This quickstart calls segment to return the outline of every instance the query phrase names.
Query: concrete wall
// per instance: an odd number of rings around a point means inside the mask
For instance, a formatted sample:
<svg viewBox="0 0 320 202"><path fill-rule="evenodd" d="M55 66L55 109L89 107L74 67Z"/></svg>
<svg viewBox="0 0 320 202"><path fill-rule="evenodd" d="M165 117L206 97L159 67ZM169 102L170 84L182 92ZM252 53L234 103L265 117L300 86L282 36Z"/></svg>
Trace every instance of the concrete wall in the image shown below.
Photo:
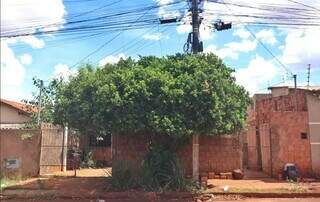
<svg viewBox="0 0 320 202"><path fill-rule="evenodd" d="M231 172L233 169L242 168L242 146L240 138L240 135L234 135L232 136L219 136L215 137L199 136L199 172L209 172L209 171L218 173L223 172ZM129 161L138 167L148 150L148 143L155 138L150 135L123 136L115 135L112 138L112 148L113 162L118 161ZM192 175L192 146L191 141L178 148L177 153L184 168L187 175Z"/></svg>
<svg viewBox="0 0 320 202"><path fill-rule="evenodd" d="M309 127L309 132L311 148L312 169L315 174L319 176L320 176L320 99L318 96L311 94L313 93L308 93L307 96L308 111Z"/></svg>
<svg viewBox="0 0 320 202"><path fill-rule="evenodd" d="M272 89L272 97L284 96L289 94L289 88L287 87L276 87Z"/></svg>
<svg viewBox="0 0 320 202"><path fill-rule="evenodd" d="M14 108L4 103L1 103L0 108L0 123L7 124L19 123L23 123L31 121L31 118L25 114Z"/></svg>
<svg viewBox="0 0 320 202"><path fill-rule="evenodd" d="M23 176L34 176L38 175L39 171L40 148L41 134L41 130L30 130L8 129L0 130L1 134L0 135L0 152L1 172L6 176L20 175ZM7 161L11 159L17 159L18 161L17 165L12 168L8 168ZM32 136L28 138L31 134Z"/></svg>

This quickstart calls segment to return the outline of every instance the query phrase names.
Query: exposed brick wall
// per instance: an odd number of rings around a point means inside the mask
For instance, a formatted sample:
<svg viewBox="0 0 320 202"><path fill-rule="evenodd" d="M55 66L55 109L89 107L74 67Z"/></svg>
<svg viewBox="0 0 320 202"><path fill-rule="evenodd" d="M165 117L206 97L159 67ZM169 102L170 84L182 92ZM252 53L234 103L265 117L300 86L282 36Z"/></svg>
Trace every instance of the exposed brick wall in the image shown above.
<svg viewBox="0 0 320 202"><path fill-rule="evenodd" d="M224 172L229 172L235 169L242 169L242 146L241 141L238 135L231 136L217 136L213 137L203 136L199 138L199 156L200 172L213 172L217 173Z"/></svg>
<svg viewBox="0 0 320 202"><path fill-rule="evenodd" d="M214 137L200 136L199 141L199 169L200 173L205 172L212 171L217 173L222 172L229 172L233 170L233 169L242 168L242 145L239 136L235 135L233 136L220 136ZM148 143L154 138L156 138L149 135L121 136L112 136L113 158L113 162L118 161L129 161L138 166L140 165L142 160L147 152L148 147ZM184 168L187 175L192 175L192 145L191 141L178 149L177 153L182 163Z"/></svg>
<svg viewBox="0 0 320 202"><path fill-rule="evenodd" d="M248 146L252 146L253 149L248 148L248 167L254 169L259 168L258 155L259 145L261 148L262 169L265 173L270 174L272 169L272 175L275 176L281 172L285 163L295 163L300 171L301 174L305 176L309 176L311 172L311 166L310 143L309 139L301 139L301 133L303 132L308 133L309 132L306 96L306 91L302 90L290 90L288 95L273 97L267 97L255 101L254 105L255 109L249 109L249 114L247 131L246 135ZM257 126L259 130L259 141L254 130Z"/></svg>
<svg viewBox="0 0 320 202"><path fill-rule="evenodd" d="M309 138L305 139L301 139L301 132L308 133L308 116L307 112L289 112L285 113L277 112L272 113L271 130L272 143L273 163L273 173L276 174L282 171L284 164L288 162L295 163L299 170L302 175L306 176L310 176L312 170L311 161L311 157L310 142Z"/></svg>

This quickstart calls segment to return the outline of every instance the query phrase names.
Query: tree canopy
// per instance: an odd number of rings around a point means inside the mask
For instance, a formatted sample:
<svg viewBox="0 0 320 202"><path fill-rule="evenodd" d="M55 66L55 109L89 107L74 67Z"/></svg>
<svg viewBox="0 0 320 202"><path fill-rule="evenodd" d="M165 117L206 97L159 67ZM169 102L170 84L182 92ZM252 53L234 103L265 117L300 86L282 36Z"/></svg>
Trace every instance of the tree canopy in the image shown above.
<svg viewBox="0 0 320 202"><path fill-rule="evenodd" d="M121 60L116 64L108 64L102 68L95 68L90 65L80 68L78 74L59 86L55 96L54 119L56 123L67 123L70 127L84 131L95 131L100 133L125 134L133 134L143 132L147 132L155 134L165 134L180 137L190 136L196 134L216 135L234 132L242 128L246 118L246 110L250 100L247 92L240 86L235 83L235 79L232 75L233 70L229 68L216 56L212 54L188 55L178 55L159 58L151 56L141 57L137 60L129 59Z"/></svg>

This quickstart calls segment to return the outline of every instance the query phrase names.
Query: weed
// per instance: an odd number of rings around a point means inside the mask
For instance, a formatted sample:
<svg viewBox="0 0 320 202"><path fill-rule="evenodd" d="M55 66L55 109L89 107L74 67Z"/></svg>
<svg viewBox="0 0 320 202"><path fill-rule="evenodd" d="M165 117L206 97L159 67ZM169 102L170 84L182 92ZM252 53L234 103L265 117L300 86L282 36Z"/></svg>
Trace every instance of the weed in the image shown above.
<svg viewBox="0 0 320 202"><path fill-rule="evenodd" d="M117 191L124 191L133 188L137 183L136 184L137 180L136 177L134 173L134 169L132 165L129 161L119 161L117 162L113 162L113 166L111 182L112 188L116 190Z"/></svg>

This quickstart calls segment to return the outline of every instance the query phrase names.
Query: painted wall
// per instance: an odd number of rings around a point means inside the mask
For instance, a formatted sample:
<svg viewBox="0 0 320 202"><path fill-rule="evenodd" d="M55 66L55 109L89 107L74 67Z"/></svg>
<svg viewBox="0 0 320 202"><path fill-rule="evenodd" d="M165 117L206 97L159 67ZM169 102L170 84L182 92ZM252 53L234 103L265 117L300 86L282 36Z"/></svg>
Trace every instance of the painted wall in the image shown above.
<svg viewBox="0 0 320 202"><path fill-rule="evenodd" d="M29 130L9 129L0 130L0 153L1 171L3 175L8 176L20 175L21 176L37 176L39 172L40 147L41 137L40 139L41 134L40 130ZM7 167L8 160L14 160L15 159L19 162L13 168Z"/></svg>
<svg viewBox="0 0 320 202"><path fill-rule="evenodd" d="M319 176L320 176L320 99L318 96L311 94L313 93L308 93L307 98L308 109L309 127L309 133L311 148L312 168L313 172Z"/></svg>
<svg viewBox="0 0 320 202"><path fill-rule="evenodd" d="M6 124L23 123L31 121L31 118L28 116L20 112L16 109L6 104L2 103L1 102L0 109L0 123Z"/></svg>

